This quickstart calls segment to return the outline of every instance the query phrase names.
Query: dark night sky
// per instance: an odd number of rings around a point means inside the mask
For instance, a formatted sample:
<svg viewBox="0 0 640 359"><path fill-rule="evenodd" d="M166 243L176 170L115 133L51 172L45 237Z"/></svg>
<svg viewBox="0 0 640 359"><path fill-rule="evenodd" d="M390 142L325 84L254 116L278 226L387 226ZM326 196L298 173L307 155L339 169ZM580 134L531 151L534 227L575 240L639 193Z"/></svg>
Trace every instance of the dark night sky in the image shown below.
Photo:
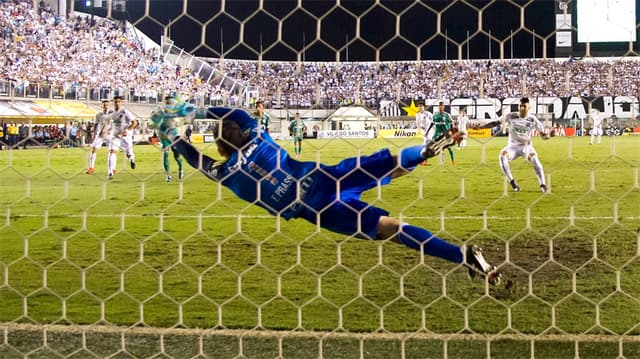
<svg viewBox="0 0 640 359"><path fill-rule="evenodd" d="M235 58L257 60L262 53L262 60L280 60L335 61L367 61L456 59L461 58L483 59L500 57L500 41L503 45L505 58L522 58L541 57L545 41L547 57L555 57L554 14L555 0L514 0L510 2L501 0L433 1L382 0L378 6L373 0L342 0L337 8L336 2L327 0L303 0L301 9L297 7L298 0L265 0L261 10L258 0L227 0L223 10L221 0L188 0L185 13L182 0L149 0L149 15L145 16L145 0L127 0L126 7L128 19L158 43L165 28L177 45L198 56ZM75 1L76 10L90 12L84 5L84 1ZM520 8L524 8L524 23L520 23ZM97 15L106 15L106 9L95 9ZM281 41L277 40L280 23L282 28ZM437 25L437 13L441 13L441 26ZM356 17L361 18L358 30ZM477 28L481 19L482 29ZM481 17L477 9L483 9Z"/></svg>

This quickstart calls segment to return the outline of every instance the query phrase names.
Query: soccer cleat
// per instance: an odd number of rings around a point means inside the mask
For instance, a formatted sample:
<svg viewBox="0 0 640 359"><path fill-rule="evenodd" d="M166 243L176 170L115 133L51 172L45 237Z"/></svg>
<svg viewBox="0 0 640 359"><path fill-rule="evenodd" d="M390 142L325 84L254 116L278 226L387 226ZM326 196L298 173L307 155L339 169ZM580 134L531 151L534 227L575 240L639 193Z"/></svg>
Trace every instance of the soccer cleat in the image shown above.
<svg viewBox="0 0 640 359"><path fill-rule="evenodd" d="M456 166L456 164L455 160L452 160L451 162L452 166Z"/></svg>
<svg viewBox="0 0 640 359"><path fill-rule="evenodd" d="M87 174L93 174L94 172L94 168L90 167L84 172Z"/></svg>
<svg viewBox="0 0 640 359"><path fill-rule="evenodd" d="M172 181L172 177L171 175L167 175L166 178L166 182L169 183Z"/></svg>
<svg viewBox="0 0 640 359"><path fill-rule="evenodd" d="M429 165L427 161L424 161L419 164L422 166L428 166Z"/></svg>
<svg viewBox="0 0 640 359"><path fill-rule="evenodd" d="M546 185L542 184L541 186L540 184L540 189L542 193L547 193L547 189Z"/></svg>
<svg viewBox="0 0 640 359"><path fill-rule="evenodd" d="M108 180L112 180L113 178L113 173L109 173L111 174L108 174L107 178Z"/></svg>
<svg viewBox="0 0 640 359"><path fill-rule="evenodd" d="M465 265L468 269L468 274L471 279L478 275L487 279L488 283L492 285L497 285L501 279L501 274L496 267L489 264L484 258L481 249L474 244L463 249L465 253Z"/></svg>
<svg viewBox="0 0 640 359"><path fill-rule="evenodd" d="M518 184L517 184L515 180L511 180L510 183L512 188L514 192L520 192L520 188Z"/></svg>
<svg viewBox="0 0 640 359"><path fill-rule="evenodd" d="M136 163L134 161L130 161L130 166L133 171L136 167Z"/></svg>

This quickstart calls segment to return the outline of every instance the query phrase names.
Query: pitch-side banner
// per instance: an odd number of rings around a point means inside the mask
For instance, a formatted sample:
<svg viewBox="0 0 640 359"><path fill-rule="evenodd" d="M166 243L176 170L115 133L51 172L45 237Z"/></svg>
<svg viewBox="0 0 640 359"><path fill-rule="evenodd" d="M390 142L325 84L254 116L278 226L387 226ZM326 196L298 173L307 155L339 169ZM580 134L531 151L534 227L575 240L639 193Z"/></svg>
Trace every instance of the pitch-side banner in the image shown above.
<svg viewBox="0 0 640 359"><path fill-rule="evenodd" d="M383 129L378 131L377 136L379 138L400 138L415 137L417 136L422 137L422 134L415 129Z"/></svg>
<svg viewBox="0 0 640 359"><path fill-rule="evenodd" d="M531 112L535 114L550 114L554 119L586 118L591 109L597 109L607 116L615 115L619 118L630 118L636 116L640 113L640 105L639 98L634 96L619 96L585 97L576 96L570 97L529 97L530 101ZM505 113L518 111L519 97L507 98L489 98L466 98L444 99L446 110L454 116L458 115L460 109L465 108L469 117L476 119L494 119ZM432 112L436 110L440 99L404 99L395 105L401 109L400 115L407 116L415 116L418 101L424 101L427 110ZM410 104L410 106L404 106L400 104Z"/></svg>
<svg viewBox="0 0 640 359"><path fill-rule="evenodd" d="M487 138L492 137L492 134L491 129L468 129L467 132L468 137L473 138Z"/></svg>
<svg viewBox="0 0 640 359"><path fill-rule="evenodd" d="M213 134L194 134L196 133L192 134L191 139L192 143L211 143L215 142L215 139Z"/></svg>
<svg viewBox="0 0 640 359"><path fill-rule="evenodd" d="M374 130L322 130L318 131L317 138L320 139L343 138L374 138Z"/></svg>
<svg viewBox="0 0 640 359"><path fill-rule="evenodd" d="M377 138L410 138L415 137L422 138L423 136L422 132L415 129L385 129L377 131ZM468 136L472 138L485 138L492 137L491 129L468 129L467 132Z"/></svg>

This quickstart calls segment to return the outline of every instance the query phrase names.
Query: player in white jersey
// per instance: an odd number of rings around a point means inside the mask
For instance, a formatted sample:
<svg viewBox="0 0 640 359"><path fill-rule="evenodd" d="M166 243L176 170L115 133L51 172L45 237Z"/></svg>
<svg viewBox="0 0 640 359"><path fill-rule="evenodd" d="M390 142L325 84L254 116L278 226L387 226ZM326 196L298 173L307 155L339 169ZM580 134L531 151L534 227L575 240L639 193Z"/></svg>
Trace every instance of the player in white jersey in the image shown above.
<svg viewBox="0 0 640 359"><path fill-rule="evenodd" d="M469 119L466 112L466 109L461 109L459 114L457 118L457 123L458 131L462 133L463 135L462 139L458 145L459 150L460 149L466 147L467 143L467 128L469 123Z"/></svg>
<svg viewBox="0 0 640 359"><path fill-rule="evenodd" d="M126 154L130 162L131 169L135 169L136 165L133 150L133 131L137 126L138 123L131 112L122 107L122 97L116 96L114 99L114 108L115 110L112 114L112 137L109 145L108 166L108 178L111 179L115 173L117 160L117 151L121 148Z"/></svg>
<svg viewBox="0 0 640 359"><path fill-rule="evenodd" d="M540 121L533 115L529 114L530 105L528 98L524 97L520 99L518 112L509 113L503 116L502 121L502 127L503 133L508 126L508 144L500 152L499 162L502 170L515 192L519 192L520 188L511 173L509 162L519 157L523 157L533 165L542 193L547 191L544 172L537 153L533 147L531 139L537 129L537 131L545 141L549 139L549 135L544 132L544 127Z"/></svg>
<svg viewBox="0 0 640 359"><path fill-rule="evenodd" d="M423 138L423 143L426 145L429 140L433 137L434 128L433 127L433 114L430 112L425 110L425 106L424 102L418 102L418 111L415 118L416 128L422 132ZM424 166L428 165L426 160L420 164Z"/></svg>
<svg viewBox="0 0 640 359"><path fill-rule="evenodd" d="M111 115L113 111L109 109L109 100L102 100L102 111L96 113L93 134L92 151L91 151L89 168L84 173L90 174L94 173L94 167L98 149L105 143L109 146L111 133Z"/></svg>
<svg viewBox="0 0 640 359"><path fill-rule="evenodd" d="M603 132L602 126L603 124L603 117L599 110L594 108L591 112L591 116L593 123L593 127L591 133L590 141L590 145L592 145L594 140L594 137L597 136L597 143L599 144L601 143L601 139Z"/></svg>

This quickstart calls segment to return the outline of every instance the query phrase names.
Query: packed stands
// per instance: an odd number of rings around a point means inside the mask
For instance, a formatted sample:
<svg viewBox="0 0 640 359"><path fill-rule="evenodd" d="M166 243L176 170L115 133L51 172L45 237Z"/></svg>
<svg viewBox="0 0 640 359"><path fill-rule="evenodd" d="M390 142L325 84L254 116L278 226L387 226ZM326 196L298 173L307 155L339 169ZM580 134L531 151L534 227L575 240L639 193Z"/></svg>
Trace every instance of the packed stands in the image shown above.
<svg viewBox="0 0 640 359"><path fill-rule="evenodd" d="M335 108L343 104L361 104L376 110L382 99L431 98L534 96L614 96L640 93L639 60L633 57L604 59L534 59L351 63L320 63L264 62L236 60L211 60L211 64L230 77L250 88L257 88L260 99L291 108L325 107ZM116 92L155 101L167 93L184 93L216 104L250 105L252 98L228 92L202 80L187 69L164 61L160 48L145 48L134 33L123 28L119 22L95 17L95 25L88 16L60 17L44 5L35 10L31 1L3 0L0 4L0 25L4 51L0 58L2 78L24 93L35 84L47 84L66 93L82 88L92 89L89 98L96 100Z"/></svg>

